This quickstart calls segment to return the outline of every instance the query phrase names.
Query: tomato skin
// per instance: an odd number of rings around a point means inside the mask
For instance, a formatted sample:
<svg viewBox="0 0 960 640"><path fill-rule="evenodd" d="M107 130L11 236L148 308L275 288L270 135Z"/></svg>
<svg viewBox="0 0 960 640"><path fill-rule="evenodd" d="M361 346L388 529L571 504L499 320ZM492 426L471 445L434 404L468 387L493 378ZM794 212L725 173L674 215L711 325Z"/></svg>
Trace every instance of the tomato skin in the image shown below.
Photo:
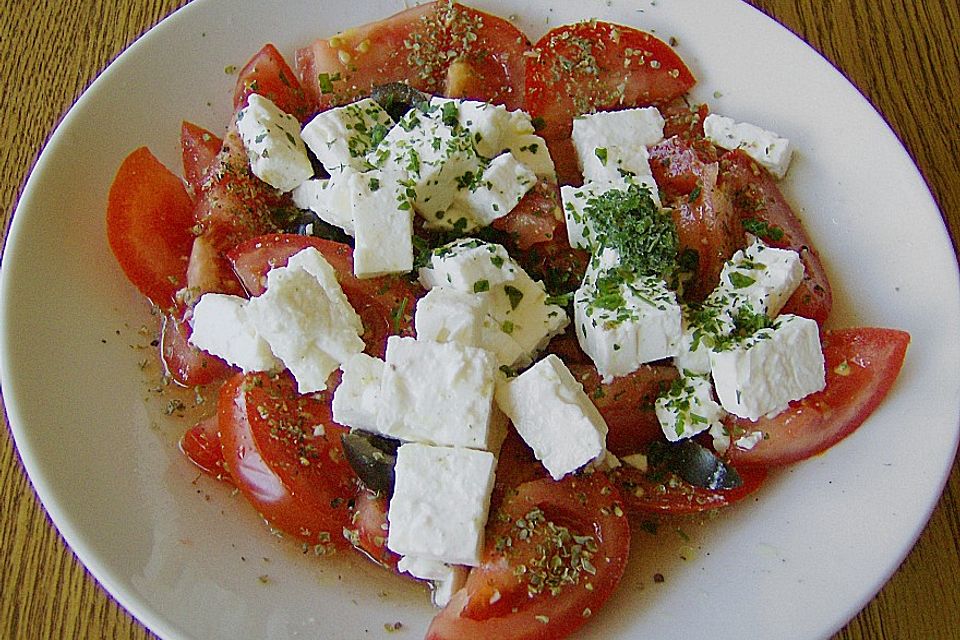
<svg viewBox="0 0 960 640"><path fill-rule="evenodd" d="M668 45L650 34L628 27L600 21L589 21L554 28L538 40L526 62L526 109L534 118L543 118L544 126L540 132L548 141L569 138L572 130L572 118L588 112L665 103L684 94L697 82L688 67Z"/></svg>
<svg viewBox="0 0 960 640"><path fill-rule="evenodd" d="M295 117L302 123L306 123L313 114L308 102L307 96L302 87L297 76L274 45L267 43L255 54L240 71L235 88L233 103L235 112L245 106L249 95L256 93L269 99L281 110Z"/></svg>
<svg viewBox="0 0 960 640"><path fill-rule="evenodd" d="M675 367L666 365L643 365L635 372L615 378L609 383L604 384L593 364L569 365L570 371L584 387L584 391L601 413L608 427L607 448L616 455L622 456L640 452L651 442L662 438L662 430L654 409L654 400L679 375Z"/></svg>
<svg viewBox="0 0 960 640"><path fill-rule="evenodd" d="M602 472L581 476L569 476L558 482L548 479L536 480L522 484L505 499L498 513L491 517L482 564L471 571L465 586L433 620L426 635L428 640L472 638L508 638L512 640L542 640L565 638L586 623L592 613L597 612L618 585L626 566L630 542L630 526L620 506L618 492ZM591 560L596 569L594 576L582 572L576 584L563 584L555 595L548 590L532 596L528 594L528 576L515 573L514 568L522 564L533 565L538 553L537 546L549 539L535 528L529 537L520 537L515 529L517 520L529 521L533 509L539 509L550 522L568 528L572 535L592 536L597 547ZM510 537L512 544L497 550L497 541Z"/></svg>
<svg viewBox="0 0 960 640"><path fill-rule="evenodd" d="M214 415L199 422L184 433L179 442L179 448L186 457L204 472L218 479L233 484L230 475L225 466L221 441L219 431L219 423L218 416Z"/></svg>
<svg viewBox="0 0 960 640"><path fill-rule="evenodd" d="M742 151L736 150L724 154L720 161L719 187L728 193L734 207L734 211L741 221L756 220L778 230L783 237L761 237L765 242L773 246L792 249L800 254L804 267L804 277L801 284L784 306L782 313L790 313L815 319L822 328L828 317L832 306L832 291L825 269L801 222L780 191L773 177Z"/></svg>
<svg viewBox="0 0 960 640"><path fill-rule="evenodd" d="M160 352L165 371L174 381L183 386L192 387L224 380L235 371L226 362L199 349L188 342L191 329L189 323L183 320L179 313L175 311L163 315L160 344Z"/></svg>
<svg viewBox="0 0 960 640"><path fill-rule="evenodd" d="M388 508L388 499L386 495L379 494L372 492L368 489L361 489L356 499L352 526L350 530L351 536L350 543L361 553L376 563L388 569L399 573L397 566L400 556L388 549L386 543L388 532L387 512Z"/></svg>
<svg viewBox="0 0 960 640"><path fill-rule="evenodd" d="M530 44L523 33L507 20L456 3L430 2L403 11L383 20L353 28L331 38L319 39L296 52L296 65L299 76L310 100L321 110L346 103L369 94L373 86L393 82L404 82L427 93L447 95L503 104L513 110L523 105L524 54Z"/></svg>
<svg viewBox="0 0 960 640"><path fill-rule="evenodd" d="M184 178L192 194L199 193L205 180L216 164L217 157L223 145L222 139L211 132L187 121L183 121L181 127L181 149Z"/></svg>
<svg viewBox="0 0 960 640"><path fill-rule="evenodd" d="M713 490L693 486L671 473L656 475L625 464L609 473L611 479L620 490L624 509L632 516L667 515L689 515L730 506L755 493L763 484L767 476L766 468L750 467L738 470L743 484L735 489Z"/></svg>
<svg viewBox="0 0 960 640"><path fill-rule="evenodd" d="M491 225L494 229L507 233L510 239L510 245L522 251L526 251L533 245L550 241L559 237L565 239L559 189L556 183L541 179L520 201L508 214L494 221Z"/></svg>
<svg viewBox="0 0 960 640"><path fill-rule="evenodd" d="M106 221L108 242L114 255L130 282L157 307L167 307L175 302L176 292L186 284L187 266L193 240L193 204L183 182L171 172L144 146L129 154L119 168L109 191Z"/></svg>
<svg viewBox="0 0 960 640"><path fill-rule="evenodd" d="M353 274L353 254L350 245L315 237L290 234L272 234L251 239L229 251L228 258L250 295L258 295L264 291L267 273L272 267L285 266L291 256L308 247L315 247L333 267L348 300L360 316L365 329L363 337L369 354L383 357L388 335L413 335L413 312L417 298L423 293L420 287L399 276L387 276L365 279L356 278Z"/></svg>
<svg viewBox="0 0 960 640"><path fill-rule="evenodd" d="M727 456L738 469L747 465L780 466L803 460L826 450L856 430L879 405L891 388L902 366L910 340L909 333L900 330L879 328L851 328L826 331L822 337L826 374L826 388L792 404L783 412L772 418L761 418L755 422L742 419L732 419L726 424L736 432L763 431L766 437L750 450L743 450L735 446L730 447Z"/></svg>
<svg viewBox="0 0 960 640"><path fill-rule="evenodd" d="M340 438L347 430L332 421L330 406L331 393L300 396L296 391L296 383L287 373L276 376L264 373L236 374L221 387L218 405L218 422L225 466L238 489L271 525L292 536L310 543L346 548L349 544L341 533L351 526L350 504L357 492L357 480L345 457ZM322 427L322 434L314 435L317 427Z"/></svg>

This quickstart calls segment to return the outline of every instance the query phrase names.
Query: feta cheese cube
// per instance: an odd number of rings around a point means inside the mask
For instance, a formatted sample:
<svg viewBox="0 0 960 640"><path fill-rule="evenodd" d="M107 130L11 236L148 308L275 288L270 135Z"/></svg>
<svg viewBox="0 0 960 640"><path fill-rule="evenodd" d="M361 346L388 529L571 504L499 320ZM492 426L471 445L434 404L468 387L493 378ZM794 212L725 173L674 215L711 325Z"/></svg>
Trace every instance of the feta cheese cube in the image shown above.
<svg viewBox="0 0 960 640"><path fill-rule="evenodd" d="M721 424L724 412L720 405L713 399L712 386L708 376L684 374L677 378L666 393L657 398L655 405L655 411L665 437L672 442L691 437Z"/></svg>
<svg viewBox="0 0 960 640"><path fill-rule="evenodd" d="M517 431L556 480L605 455L607 427L599 411L561 360L555 354L550 354L525 371L519 376L498 386L496 397L498 405L512 421Z"/></svg>
<svg viewBox="0 0 960 640"><path fill-rule="evenodd" d="M536 176L555 181L556 177L555 165L545 140L541 137L532 133L525 133L506 137L502 142L503 153L509 152L520 162L530 169Z"/></svg>
<svg viewBox="0 0 960 640"><path fill-rule="evenodd" d="M366 170L369 166L366 156L372 152L387 133L393 123L392 119L378 103L368 97L356 102L324 111L313 118L303 129L301 135L303 140L328 172L332 173L347 167L360 171Z"/></svg>
<svg viewBox="0 0 960 640"><path fill-rule="evenodd" d="M332 416L334 421L342 425L369 431L376 431L380 404L380 391L384 368L384 361L363 353L358 353L340 365L342 373L341 381L335 390L332 405Z"/></svg>
<svg viewBox="0 0 960 640"><path fill-rule="evenodd" d="M408 443L398 449L395 470L395 485L388 509L389 526L387 547L397 554L452 564L476 566L480 563L496 461L493 454L486 451Z"/></svg>
<svg viewBox="0 0 960 640"><path fill-rule="evenodd" d="M429 266L420 269L419 276L421 284L428 289L438 286L449 287L465 293L479 293L490 290L490 288L516 279L519 268L502 246L470 238L464 238L438 248L432 253Z"/></svg>
<svg viewBox="0 0 960 640"><path fill-rule="evenodd" d="M483 172L481 178L463 189L458 190L453 202L454 209L462 212L466 216L480 225L485 226L508 214L537 182L537 177L528 167L521 163L510 153L504 153L494 158Z"/></svg>
<svg viewBox="0 0 960 640"><path fill-rule="evenodd" d="M364 343L360 336L363 331L361 320L348 301L337 280L334 269L315 248L310 247L301 251L290 258L286 267L274 268L268 272L266 292L249 301L247 309L257 331L268 343L273 353L280 358L296 379L300 393L309 393L325 389L327 378L339 365L364 349Z"/></svg>
<svg viewBox="0 0 960 640"><path fill-rule="evenodd" d="M281 369L283 364L273 355L268 344L259 334L247 313L247 299L238 296L216 293L207 293L202 295L193 310L191 321L192 331L188 342L196 347L221 358L230 364L238 367L245 372Z"/></svg>
<svg viewBox="0 0 960 640"><path fill-rule="evenodd" d="M290 191L314 175L313 168L300 135L300 125L296 118L282 111L269 99L255 93L250 95L246 106L238 111L236 118L237 129L247 153L253 174L269 185L283 192Z"/></svg>
<svg viewBox="0 0 960 640"><path fill-rule="evenodd" d="M604 270L595 275L588 273L574 297L574 319L578 340L585 353L590 356L605 381L633 372L642 364L676 355L679 349L681 334L681 310L675 295L662 280L652 277L640 277L626 282L616 270Z"/></svg>
<svg viewBox="0 0 960 640"><path fill-rule="evenodd" d="M713 304L725 304L733 310L748 304L753 312L775 317L802 281L804 270L799 254L795 251L769 247L757 240L743 250L737 251L732 258L725 263L720 274L720 283L717 289L710 297Z"/></svg>
<svg viewBox="0 0 960 640"><path fill-rule="evenodd" d="M812 319L786 314L778 317L772 328L762 329L728 348L710 353L712 374L718 397L723 409L740 417L755 420L762 416L772 416L786 408L789 404L825 387L825 367L817 323Z"/></svg>
<svg viewBox="0 0 960 640"><path fill-rule="evenodd" d="M598 230L594 221L592 200L607 191L635 184L646 190L658 208L662 206L657 185L652 175L629 177L616 183L602 182L589 182L580 187L565 185L561 186L561 195L562 207L565 218L568 240L572 247L594 250L600 241L597 237Z"/></svg>
<svg viewBox="0 0 960 640"><path fill-rule="evenodd" d="M321 220L340 228L350 236L355 235L353 220L351 192L351 180L357 173L350 169L332 172L330 179L311 179L304 182L294 189L292 193L294 204L299 208L313 211Z"/></svg>
<svg viewBox="0 0 960 640"><path fill-rule="evenodd" d="M489 348L483 343L484 321L487 315L486 296L470 294L447 287L435 287L429 291L417 303L414 319L417 338L421 340L440 342L456 342L465 346Z"/></svg>
<svg viewBox="0 0 960 640"><path fill-rule="evenodd" d="M405 556L398 561L397 566L398 571L407 573L418 579L431 581L433 585L433 601L435 606L442 607L449 602L453 594L465 585L468 570L465 566L452 565L437 561L409 556Z"/></svg>
<svg viewBox="0 0 960 640"><path fill-rule="evenodd" d="M572 137L585 182L618 182L629 176L650 175L647 146L662 140L664 121L656 107L599 112L574 118Z"/></svg>
<svg viewBox="0 0 960 640"><path fill-rule="evenodd" d="M710 347L704 339L704 329L696 324L691 318L691 312L687 309L683 309L680 339L677 352L674 356L674 364L678 370L699 374L709 374L711 370L710 363Z"/></svg>
<svg viewBox="0 0 960 640"><path fill-rule="evenodd" d="M381 402L377 425L377 432L396 438L433 444L491 450L499 446L498 416L493 401L495 381L498 371L498 365L493 355L482 349L463 346L454 342L440 343L393 336L387 340L386 361L381 383Z"/></svg>
<svg viewBox="0 0 960 640"><path fill-rule="evenodd" d="M731 118L711 113L703 121L705 137L719 147L730 150L741 149L778 179L782 179L788 170L793 151L790 141L773 132L765 130L755 125L747 123L737 123Z"/></svg>
<svg viewBox="0 0 960 640"><path fill-rule="evenodd" d="M356 241L354 251L354 274L359 278L367 278L393 273L405 273L413 270L413 242L412 207L404 186L405 176L395 171L375 170L353 176L351 180L351 209Z"/></svg>

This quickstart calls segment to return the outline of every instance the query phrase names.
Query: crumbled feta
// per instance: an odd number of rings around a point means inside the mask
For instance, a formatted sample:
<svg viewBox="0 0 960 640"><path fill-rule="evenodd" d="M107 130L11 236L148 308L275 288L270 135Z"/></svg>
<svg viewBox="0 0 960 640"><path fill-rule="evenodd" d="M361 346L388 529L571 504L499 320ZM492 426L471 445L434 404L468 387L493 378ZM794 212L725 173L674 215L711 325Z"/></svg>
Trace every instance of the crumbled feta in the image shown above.
<svg viewBox="0 0 960 640"><path fill-rule="evenodd" d="M819 327L814 320L786 314L778 317L772 328L763 329L735 344L710 354L712 375L720 403L725 410L740 417L755 420L764 415L772 416L786 408L791 401L800 399L823 388L825 384L824 360L819 335Z"/></svg>
<svg viewBox="0 0 960 640"><path fill-rule="evenodd" d="M512 421L517 431L556 481L606 454L607 426L596 407L564 364L556 355L550 354L516 377L499 385L496 396L498 405Z"/></svg>
<svg viewBox="0 0 960 640"><path fill-rule="evenodd" d="M341 381L335 391L332 403L332 419L339 424L369 431L376 431L380 404L380 390L384 367L383 360L359 352L340 365L342 373Z"/></svg>
<svg viewBox="0 0 960 640"><path fill-rule="evenodd" d="M359 278L368 278L393 273L405 273L413 270L413 242L412 207L404 185L405 177L397 172L385 170L354 174L351 180L351 211L356 240L353 257L354 274Z"/></svg>
<svg viewBox="0 0 960 640"><path fill-rule="evenodd" d="M428 289L439 286L452 288L465 293L480 293L488 290L492 287L515 280L520 269L502 246L470 238L464 238L435 249L431 256L429 265L420 269L419 274L421 284Z"/></svg>
<svg viewBox="0 0 960 640"><path fill-rule="evenodd" d="M300 393L308 393L325 389L327 378L339 365L364 349L364 343L360 336L363 331L361 320L346 298L337 280L334 269L315 248L310 247L301 251L290 258L286 267L278 267L268 271L266 292L248 301L247 311L258 332L268 343L273 353L280 358L296 379Z"/></svg>
<svg viewBox="0 0 960 640"><path fill-rule="evenodd" d="M450 211L457 211L482 226L486 226L509 213L520 201L523 197L537 182L537 178L533 171L519 161L510 152L494 157L478 179L457 192Z"/></svg>
<svg viewBox="0 0 960 640"><path fill-rule="evenodd" d="M712 387L709 377L693 374L684 374L675 380L670 389L655 401L655 411L665 437L672 442L691 437L720 424L725 413L721 407L713 398Z"/></svg>
<svg viewBox="0 0 960 640"><path fill-rule="evenodd" d="M434 560L405 556L398 561L397 567L398 571L407 573L418 579L431 581L433 585L433 601L436 607L443 607L449 602L453 594L465 584L468 571L467 567L448 564Z"/></svg>
<svg viewBox="0 0 960 640"><path fill-rule="evenodd" d="M301 130L297 119L281 110L269 99L255 93L250 95L246 106L238 111L236 118L237 129L248 155L252 173L271 186L283 192L288 192L313 176L314 172L303 142L300 136Z"/></svg>
<svg viewBox="0 0 960 640"><path fill-rule="evenodd" d="M366 158L386 135L393 124L392 118L378 103L368 97L356 102L324 111L313 118L303 129L301 136L306 144L329 173L342 170L345 166L362 172L370 166Z"/></svg>
<svg viewBox="0 0 960 640"><path fill-rule="evenodd" d="M736 123L732 118L710 113L703 122L705 137L719 147L730 150L741 149L762 166L769 170L777 179L782 179L787 172L792 155L793 149L789 140L749 123Z"/></svg>
<svg viewBox="0 0 960 640"><path fill-rule="evenodd" d="M606 182L589 182L580 187L565 185L561 186L561 195L562 207L565 218L568 241L572 247L593 250L597 249L597 230L592 219L591 205L590 201L608 190L621 187L625 184L636 184L642 187L647 187L649 194L658 208L662 206L658 187L652 175L630 177L621 183L613 184Z"/></svg>
<svg viewBox="0 0 960 640"><path fill-rule="evenodd" d="M352 237L354 233L351 194L351 182L356 173L350 169L332 172L330 179L311 179L304 182L293 190L292 194L294 203L299 208L313 211L322 220L339 228Z"/></svg>
<svg viewBox="0 0 960 640"><path fill-rule="evenodd" d="M464 346L481 347L491 350L483 341L484 321L487 315L486 296L470 294L447 287L436 287L431 289L417 303L414 318L415 328L418 339L439 342L456 342Z"/></svg>
<svg viewBox="0 0 960 640"><path fill-rule="evenodd" d="M380 404L376 431L396 438L433 444L493 450L499 446L501 419L493 402L498 365L493 355L482 349L464 346L453 342L441 343L391 335L387 340L386 361L381 381Z"/></svg>
<svg viewBox="0 0 960 640"><path fill-rule="evenodd" d="M508 137L502 141L502 151L511 153L515 158L527 167L537 176L555 180L556 176L555 166L545 140L541 137L532 133L526 133Z"/></svg>
<svg viewBox="0 0 960 640"><path fill-rule="evenodd" d="M585 182L599 182L616 183L629 176L650 175L650 170L647 147L660 141L663 137L664 120L655 106L617 111L603 111L574 118L572 137Z"/></svg>
<svg viewBox="0 0 960 640"><path fill-rule="evenodd" d="M804 272L803 264L798 253L791 250L770 247L757 240L743 250L739 250L723 266L718 287L711 295L708 304L724 304L729 310L749 305L753 312L775 317L802 281Z"/></svg>
<svg viewBox="0 0 960 640"><path fill-rule="evenodd" d="M230 364L238 367L245 372L281 369L282 365L272 353L268 344L259 334L247 313L247 299L231 295L216 293L207 293L202 295L194 308L190 322L192 327L189 343L200 349L223 359Z"/></svg>
<svg viewBox="0 0 960 640"><path fill-rule="evenodd" d="M387 547L394 553L451 564L476 566L480 563L496 461L493 453L470 449L432 446L418 443L407 443L398 448L395 470L395 485L388 509L389 525Z"/></svg>

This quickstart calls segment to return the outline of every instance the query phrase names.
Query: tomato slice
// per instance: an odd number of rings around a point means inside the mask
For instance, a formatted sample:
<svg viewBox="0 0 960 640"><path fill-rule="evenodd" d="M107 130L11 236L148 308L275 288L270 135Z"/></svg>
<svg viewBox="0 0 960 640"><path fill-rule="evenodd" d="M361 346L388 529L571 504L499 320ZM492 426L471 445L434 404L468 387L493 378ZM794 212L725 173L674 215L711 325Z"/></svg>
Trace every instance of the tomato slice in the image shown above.
<svg viewBox="0 0 960 640"><path fill-rule="evenodd" d="M199 422L184 433L179 442L179 448L186 457L204 472L220 480L232 483L230 475L225 466L219 430L219 423L218 416L214 415Z"/></svg>
<svg viewBox="0 0 960 640"><path fill-rule="evenodd" d="M603 383L594 364L579 365L573 364L568 367L576 379L583 384L585 392L599 410L608 427L607 448L616 455L622 456L640 452L651 442L662 438L662 430L654 409L654 402L661 393L678 375L676 368L668 365L643 365L635 372L615 378L609 383Z"/></svg>
<svg viewBox="0 0 960 640"><path fill-rule="evenodd" d="M163 315L160 344L160 354L167 374L176 382L184 386L192 387L224 380L235 371L225 361L199 349L188 342L191 329L189 323L185 322L179 314L174 311Z"/></svg>
<svg viewBox="0 0 960 640"><path fill-rule="evenodd" d="M767 469L760 467L737 469L742 481L741 487L725 490L713 490L694 486L684 481L676 473L645 471L626 464L610 472L610 477L620 490L624 508L631 515L687 515L727 507L751 495L761 487L767 476Z"/></svg>
<svg viewBox="0 0 960 640"><path fill-rule="evenodd" d="M374 86L394 82L404 82L425 92L505 104L510 109L522 107L524 92L524 53L530 44L524 34L508 20L452 2L440 1L417 6L383 20L350 29L331 38L317 40L297 52L296 65L302 83L311 100L320 110L349 102L368 94Z"/></svg>
<svg viewBox="0 0 960 640"><path fill-rule="evenodd" d="M482 564L471 571L465 585L433 620L426 635L429 640L472 638L509 638L513 640L527 640L565 637L583 625L606 601L620 582L629 554L630 526L620 505L618 492L602 472L583 476L569 476L559 482L545 479L524 483L506 497L498 512L491 516Z"/></svg>
<svg viewBox="0 0 960 640"><path fill-rule="evenodd" d="M762 418L755 422L741 419L730 420L728 427L735 435L761 430L765 437L753 448L747 451L732 445L727 455L738 469L745 465L779 466L803 460L826 450L857 429L881 402L892 386L902 366L910 339L909 334L900 330L877 328L852 328L826 331L822 339L826 370L826 388L792 404L788 409L772 418Z"/></svg>
<svg viewBox="0 0 960 640"><path fill-rule="evenodd" d="M724 154L721 158L719 184L720 188L729 193L736 213L744 227L772 246L791 249L799 253L805 269L803 281L781 311L811 318L823 326L832 308L832 293L826 272L814 247L801 222L780 191L773 177L742 151L736 150Z"/></svg>
<svg viewBox="0 0 960 640"><path fill-rule="evenodd" d="M225 465L238 489L271 525L288 534L325 549L329 546L344 548L349 545L342 533L352 525L350 506L357 493L357 479L345 457L340 436L348 430L332 422L329 392L307 396L298 395L294 380L287 374L276 376L264 373L236 374L221 387L218 405L218 422Z"/></svg>
<svg viewBox="0 0 960 640"><path fill-rule="evenodd" d="M183 121L181 127L181 140L182 160L185 181L193 194L199 193L206 178L215 165L219 153L223 144L222 139L211 132L187 121Z"/></svg>
<svg viewBox="0 0 960 640"><path fill-rule="evenodd" d="M250 295L258 295L264 291L267 272L272 268L286 265L289 257L308 247L316 248L337 272L339 281L349 301L360 316L365 330L363 338L371 355L383 356L387 337L391 335L413 335L412 317L416 300L422 292L418 286L400 276L387 276L365 279L356 278L353 274L353 251L348 245L315 237L290 234L273 234L252 239L230 250L228 258Z"/></svg>
<svg viewBox="0 0 960 640"><path fill-rule="evenodd" d="M663 141L651 149L651 171L664 192L664 205L671 209L677 228L681 254L696 255L695 277L684 285L684 296L690 300L702 300L717 286L723 265L746 242L739 220L728 192L717 188L719 167L712 146L688 142L676 136Z"/></svg>
<svg viewBox="0 0 960 640"><path fill-rule="evenodd" d="M686 93L697 82L688 67L670 46L650 34L630 27L599 21L591 21L558 27L548 32L535 44L526 64L526 109L534 118L542 118L544 125L539 134L550 140L569 138L572 130L572 119L579 115L596 111L657 104L667 102Z"/></svg>
<svg viewBox="0 0 960 640"><path fill-rule="evenodd" d="M360 552L378 564L393 571L398 571L397 566L400 556L389 550L386 545L388 530L387 512L388 508L388 497L382 494L374 493L367 489L361 489L355 501L355 509L353 517L353 526L347 531L351 544Z"/></svg>
<svg viewBox="0 0 960 640"><path fill-rule="evenodd" d="M187 266L193 240L193 204L183 182L171 172L144 146L130 153L122 163L110 188L106 217L107 234L110 247L126 276L134 286L156 306L165 307L174 303L176 291L186 285Z"/></svg>
<svg viewBox="0 0 960 640"><path fill-rule="evenodd" d="M250 94L256 93L269 99L281 110L296 117L301 123L307 122L313 113L306 95L296 75L273 44L267 43L255 54L240 71L235 88L233 104L235 112L245 106Z"/></svg>
<svg viewBox="0 0 960 640"><path fill-rule="evenodd" d="M494 221L491 226L508 234L511 246L524 252L537 243L548 242L559 236L564 237L560 194L556 183L541 179L519 202L508 214Z"/></svg>

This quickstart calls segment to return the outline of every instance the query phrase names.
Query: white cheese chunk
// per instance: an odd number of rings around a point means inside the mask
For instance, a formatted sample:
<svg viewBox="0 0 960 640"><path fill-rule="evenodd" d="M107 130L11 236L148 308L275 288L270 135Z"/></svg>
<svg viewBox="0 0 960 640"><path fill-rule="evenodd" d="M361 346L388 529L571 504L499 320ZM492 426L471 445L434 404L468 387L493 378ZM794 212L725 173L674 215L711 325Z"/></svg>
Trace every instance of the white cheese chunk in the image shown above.
<svg viewBox="0 0 960 640"><path fill-rule="evenodd" d="M395 273L405 273L413 270L413 215L411 203L403 184L404 176L396 171L378 170L354 175L351 180L351 209L356 241L354 251L354 274L360 279Z"/></svg>
<svg viewBox="0 0 960 640"><path fill-rule="evenodd" d="M376 431L380 404L380 390L384 367L384 361L363 353L358 353L340 365L342 373L341 381L335 390L332 405L332 416L334 421L342 425L369 431Z"/></svg>
<svg viewBox="0 0 960 640"><path fill-rule="evenodd" d="M401 555L460 565L477 566L480 562L496 461L493 453L460 448L431 446L418 443L407 443L398 448L395 470L395 488L388 509L389 527L387 545L390 550Z"/></svg>
<svg viewBox="0 0 960 640"><path fill-rule="evenodd" d="M273 354L268 344L259 334L247 313L247 299L238 296L216 293L207 293L202 295L193 310L191 321L192 331L188 342L196 347L221 358L246 372L281 369L282 365Z"/></svg>
<svg viewBox="0 0 960 640"><path fill-rule="evenodd" d="M348 301L337 281L334 269L315 248L310 247L301 251L290 258L286 267L274 268L268 272L266 292L249 301L247 309L257 331L268 343L274 354L280 358L296 379L300 393L308 393L325 389L327 378L339 365L364 349L364 343L360 336L363 331L361 320Z"/></svg>
<svg viewBox="0 0 960 640"><path fill-rule="evenodd" d="M535 455L544 465L553 478L559 480L564 476L603 456L606 452L607 426L596 407L564 364L556 355L550 354L525 371L519 376L498 386L496 398L500 407L511 420L520 435L533 450Z"/></svg>
<svg viewBox="0 0 960 640"><path fill-rule="evenodd" d="M728 348L710 353L712 375L720 403L725 410L740 417L755 420L762 416L772 416L786 408L789 404L825 387L825 370L817 323L812 319L786 314L778 317L772 328L762 329Z"/></svg>
<svg viewBox="0 0 960 640"><path fill-rule="evenodd" d="M465 238L445 245L433 251L429 266L420 269L419 276L421 284L428 289L438 286L449 287L465 293L480 293L488 290L492 287L515 280L520 269L502 246L470 238Z"/></svg>
<svg viewBox="0 0 960 640"><path fill-rule="evenodd" d="M283 192L289 192L312 176L314 172L301 137L300 125L296 118L283 112L269 99L255 93L249 96L247 106L239 110L236 117L237 128L250 162L252 173L271 186Z"/></svg>
<svg viewBox="0 0 960 640"><path fill-rule="evenodd" d="M641 364L677 355L680 346L682 313L674 292L670 291L662 280L652 277L639 277L626 282L614 268L595 272L588 271L583 283L574 294L574 319L577 337L582 349L590 356L605 381L635 371Z"/></svg>
<svg viewBox="0 0 960 640"><path fill-rule="evenodd" d="M386 361L381 383L381 401L376 431L396 438L433 444L491 450L499 446L501 419L493 403L495 381L498 371L498 365L493 355L482 349L463 346L453 342L442 343L392 336L387 340Z"/></svg>
<svg viewBox="0 0 960 640"><path fill-rule="evenodd" d="M710 296L710 303L723 305L732 310L748 305L754 313L763 313L771 317L776 316L803 279L804 269L800 256L795 251L770 247L757 240L745 249L737 251L723 266L718 287Z"/></svg>
<svg viewBox="0 0 960 640"><path fill-rule="evenodd" d="M453 594L465 584L468 570L465 566L452 565L437 561L409 556L405 556L398 561L397 567L398 571L407 573L416 578L431 581L433 589L433 602L436 607L443 607L449 602Z"/></svg>
<svg viewBox="0 0 960 640"><path fill-rule="evenodd" d="M354 235L353 215L352 211L351 188L352 177L357 174L352 170L334 171L329 179L311 179L304 182L293 190L292 194L295 205L300 208L313 211L321 220L340 228L350 236Z"/></svg>
<svg viewBox="0 0 960 640"><path fill-rule="evenodd" d="M536 176L546 178L552 181L556 180L555 165L551 156L545 140L541 137L533 133L525 133L506 137L502 142L503 151L511 153L516 159L530 169Z"/></svg>
<svg viewBox="0 0 960 640"><path fill-rule="evenodd" d="M777 179L782 179L788 170L793 151L790 141L773 132L765 130L753 124L735 122L732 118L710 113L703 122L705 137L719 147L730 150L741 149L762 166L771 172Z"/></svg>
<svg viewBox="0 0 960 640"><path fill-rule="evenodd" d="M518 204L523 197L537 182L537 178L532 170L520 162L510 153L504 153L494 158L484 170L480 179L475 181L466 188L458 190L453 202L453 207L480 225L485 226L506 215Z"/></svg>
<svg viewBox="0 0 960 640"><path fill-rule="evenodd" d="M699 374L709 374L711 370L710 363L710 347L704 337L704 329L691 319L692 312L688 309L683 309L680 339L677 352L674 356L674 364L678 370Z"/></svg>
<svg viewBox="0 0 960 640"><path fill-rule="evenodd" d="M666 393L657 398L655 405L655 411L665 437L672 442L691 437L709 429L718 427L725 413L721 407L713 398L712 386L709 377L693 374L680 376Z"/></svg>
<svg viewBox="0 0 960 640"><path fill-rule="evenodd" d="M360 171L366 170L369 166L366 156L371 153L393 124L392 119L378 103L368 97L356 102L324 111L317 115L304 127L301 135L303 140L328 172L332 173L347 167Z"/></svg>
<svg viewBox="0 0 960 640"><path fill-rule="evenodd" d="M470 294L447 287L434 287L417 302L414 318L417 339L439 342L456 342L465 346L489 348L483 344L484 321L487 315L486 296Z"/></svg>
<svg viewBox="0 0 960 640"><path fill-rule="evenodd" d="M647 147L660 141L663 137L664 120L655 106L617 111L605 111L576 117L573 122L572 139L585 182L618 182L629 176L649 175L650 171Z"/></svg>
<svg viewBox="0 0 960 640"><path fill-rule="evenodd" d="M565 218L568 240L572 247L593 250L598 246L597 227L593 219L591 200L612 189L622 189L630 184L635 184L645 188L658 208L662 206L657 185L652 175L643 175L629 178L616 183L602 182L589 182L580 187L565 185L561 186L561 195L562 207Z"/></svg>

